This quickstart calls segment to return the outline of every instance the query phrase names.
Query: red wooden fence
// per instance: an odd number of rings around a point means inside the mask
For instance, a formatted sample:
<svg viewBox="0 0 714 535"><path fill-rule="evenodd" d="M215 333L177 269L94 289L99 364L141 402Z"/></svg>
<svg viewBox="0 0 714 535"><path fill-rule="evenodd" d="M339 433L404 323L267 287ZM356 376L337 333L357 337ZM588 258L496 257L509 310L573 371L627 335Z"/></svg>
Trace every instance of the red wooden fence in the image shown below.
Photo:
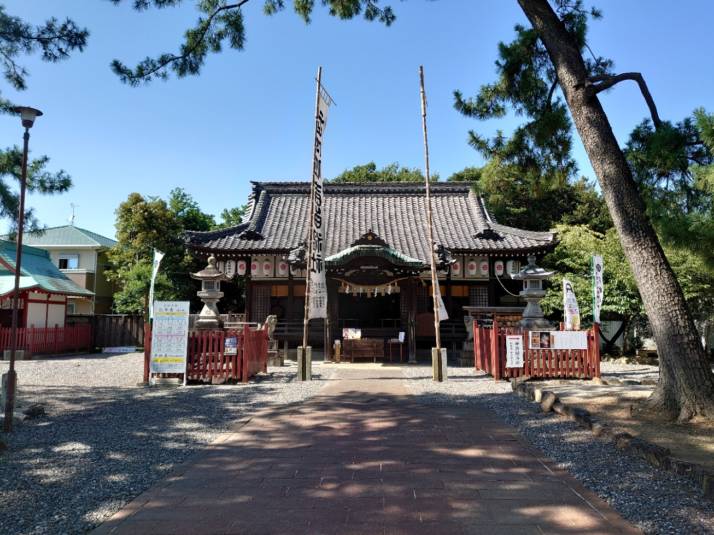
<svg viewBox="0 0 714 535"><path fill-rule="evenodd" d="M268 339L267 330L259 330L245 326L240 330L197 330L189 332L188 344L187 379L208 382L242 381L246 382L259 372L267 372ZM144 379L148 382L151 332L148 323L146 327ZM226 338L236 338L236 348L234 354L226 354Z"/></svg>
<svg viewBox="0 0 714 535"><path fill-rule="evenodd" d="M529 349L528 332L522 329L500 327L495 320L491 329L474 325L474 339L475 369L488 372L497 380L526 376L534 378L587 378L600 377L600 358L598 325L587 331L587 350L567 349ZM524 364L523 368L506 368L506 339L507 335L519 335L523 336Z"/></svg>
<svg viewBox="0 0 714 535"><path fill-rule="evenodd" d="M92 329L90 324L79 324L62 327L46 328L17 328L17 349L27 351L31 354L56 354L68 352L78 352L84 350L90 350L92 346ZM11 328L0 328L0 352L11 348Z"/></svg>

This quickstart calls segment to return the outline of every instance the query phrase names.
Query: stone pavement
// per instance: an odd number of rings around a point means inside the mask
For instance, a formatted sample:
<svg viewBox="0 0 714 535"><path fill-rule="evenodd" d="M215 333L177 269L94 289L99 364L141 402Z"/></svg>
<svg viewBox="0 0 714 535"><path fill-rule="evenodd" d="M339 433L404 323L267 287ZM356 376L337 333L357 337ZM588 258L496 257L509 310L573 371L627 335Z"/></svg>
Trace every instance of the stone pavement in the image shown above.
<svg viewBox="0 0 714 535"><path fill-rule="evenodd" d="M172 475L134 500L94 532L98 534L185 533L283 534L548 534L638 533L603 502L568 475L553 467L523 442L515 430L498 421L492 413L469 407L429 407L417 403L407 390L399 367L342 365L319 395L301 405L268 410L237 426L235 431L199 453Z"/></svg>

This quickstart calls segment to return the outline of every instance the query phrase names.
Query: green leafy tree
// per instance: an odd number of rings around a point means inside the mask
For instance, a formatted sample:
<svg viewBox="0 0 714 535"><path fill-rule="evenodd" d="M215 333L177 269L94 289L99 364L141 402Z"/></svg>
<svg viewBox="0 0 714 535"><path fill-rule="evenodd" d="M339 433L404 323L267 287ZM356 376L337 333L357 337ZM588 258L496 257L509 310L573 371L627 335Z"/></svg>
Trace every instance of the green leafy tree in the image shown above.
<svg viewBox="0 0 714 535"><path fill-rule="evenodd" d="M330 181L333 183L354 183L377 182L425 182L424 174L417 168L411 168L403 167L395 162L378 169L374 161L363 165L358 165L345 171ZM431 181L438 181L438 174L432 174Z"/></svg>
<svg viewBox="0 0 714 535"><path fill-rule="evenodd" d="M610 341L616 339L621 332L645 317L645 309L634 278L615 230L611 228L603 234L594 231L584 226L561 225L556 228L560 241L553 251L544 258L543 265L556 271L542 303L545 314L561 318L563 306L562 279L572 282L583 318L592 317L591 257L595 254L602 255L604 263L604 294L602 310L602 318L619 320L623 322L621 329ZM688 306L697 319L707 319L714 305L714 266L689 249L671 245L665 251L684 293ZM613 350L609 345L607 352Z"/></svg>
<svg viewBox="0 0 714 535"><path fill-rule="evenodd" d="M182 188L174 188L170 193L168 203L169 210L174 214L183 230L207 231L215 227L216 224L213 216L202 211L193 197Z"/></svg>
<svg viewBox="0 0 714 535"><path fill-rule="evenodd" d="M542 303L545 313L558 319L562 317L563 303L562 282L564 278L571 282L578 300L581 316L585 320L592 315L591 258L596 253L603 257L605 268L603 276L604 290L602 313L602 318L623 321L620 330L610 339L604 339L608 343L605 352L613 352L612 342L633 323L644 316L644 310L637 286L627 263L618 237L613 228L603 233L596 232L585 226L560 225L556 228L559 238L559 242L555 249L543 259L544 265L556 271Z"/></svg>
<svg viewBox="0 0 714 535"><path fill-rule="evenodd" d="M182 227L177 217L164 200L157 198L146 198L138 193L132 193L119 206L116 212L117 243L108 253L111 269L107 271L107 276L119 288L114 297L116 311L124 313L140 313L146 310L154 248L166 254L160 267L162 275L167 278L161 288L156 291L156 299L175 299L181 296L180 285L175 282L174 278L177 274L184 281L182 269L186 257L181 237Z"/></svg>
<svg viewBox="0 0 714 535"><path fill-rule="evenodd" d="M186 230L201 231L211 230L215 225L214 217L202 212L193 197L181 188L174 188L169 195L168 202L160 198L146 197L134 192L116 210L117 245L108 253L112 267L108 274L120 290L114 294L115 307L118 312L138 313L146 310L154 248L164 253L160 269L161 281L155 288L156 299L181 299L190 300L197 306L197 282L190 278L190 273L200 270L204 264L186 250L183 237Z"/></svg>
<svg viewBox="0 0 714 535"><path fill-rule="evenodd" d="M0 65L3 77L10 87L18 91L27 90L28 70L20 63L25 56L38 53L44 62L57 62L68 58L72 52L84 50L88 36L88 30L79 27L69 19L62 22L55 18L51 18L39 25L31 25L21 19L6 12L5 6L0 5ZM12 185L14 180L20 180L21 172L22 150L16 146L0 149L0 217L11 220L13 229L16 223L20 198ZM28 161L28 192L52 194L66 192L71 186L71 177L64 171L50 172L47 168L49 158L44 156ZM0 113L15 113L11 110L16 104L4 98L0 92ZM39 222L30 208L26 213L28 230L38 230Z"/></svg>
<svg viewBox="0 0 714 535"><path fill-rule="evenodd" d="M634 129L627 144L625 153L647 206L647 210L658 232L666 242L687 247L714 264L714 135L714 115L708 114L702 109L696 109L693 115L676 124L663 121L659 128L654 128L650 121L645 121Z"/></svg>
<svg viewBox="0 0 714 535"><path fill-rule="evenodd" d="M516 165L504 164L495 156L487 164L480 168L470 167L454 174L447 180L473 182L476 192L483 196L489 209L498 222L509 225L530 230L548 230L561 223L565 223L577 225L584 224L597 231L603 232L612 226L604 201L591 183L583 178L568 181L560 185L555 185L527 175Z"/></svg>
<svg viewBox="0 0 714 535"><path fill-rule="evenodd" d="M460 92L455 94L455 107L467 115L480 119L503 117L509 110L524 118L524 122L509 138L500 133L491 141L472 134L470 143L483 153L498 157L554 184L563 184L576 172L571 163L571 120L576 127L595 172L611 218L640 292L657 346L660 360L660 379L648 403L651 408L682 420L698 415L714 417L714 375L702 346L683 292L650 220L631 168L613 133L609 120L597 95L624 81L636 81L647 106L655 129L659 129L663 123L644 79L640 73L612 74L612 62L592 55L587 43L588 20L600 16L599 12L585 9L580 0L517 0L532 27L516 26L516 36L512 42L499 44L498 79L494 84L485 85L473 99L464 99Z"/></svg>
<svg viewBox="0 0 714 535"><path fill-rule="evenodd" d="M217 229L227 228L236 226L240 224L248 209L248 205L246 204L228 209L223 209L220 215L220 221L213 227Z"/></svg>

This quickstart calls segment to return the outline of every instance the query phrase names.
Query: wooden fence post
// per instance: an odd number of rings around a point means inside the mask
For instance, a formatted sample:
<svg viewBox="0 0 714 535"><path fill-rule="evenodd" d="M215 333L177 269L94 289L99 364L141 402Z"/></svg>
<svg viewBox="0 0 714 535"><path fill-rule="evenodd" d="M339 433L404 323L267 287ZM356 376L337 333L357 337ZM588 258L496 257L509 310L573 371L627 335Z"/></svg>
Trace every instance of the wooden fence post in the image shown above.
<svg viewBox="0 0 714 535"><path fill-rule="evenodd" d="M242 375L241 379L243 383L247 383L249 378L249 363L251 356L251 349L250 330L248 325L244 325L244 341L242 355L242 370L241 368Z"/></svg>
<svg viewBox="0 0 714 535"><path fill-rule="evenodd" d="M150 367L150 360L151 338L151 326L147 321L144 325L144 331L145 335L144 340L144 371L143 378L145 383L148 383L149 379Z"/></svg>
<svg viewBox="0 0 714 535"><path fill-rule="evenodd" d="M592 354L594 374L595 377L600 377L600 323L593 323L593 347Z"/></svg>
<svg viewBox="0 0 714 535"><path fill-rule="evenodd" d="M476 321L473 321L474 345L474 368L479 371L480 367L480 356L479 352L480 348L480 330L478 326Z"/></svg>
<svg viewBox="0 0 714 535"><path fill-rule="evenodd" d="M494 317L492 326L491 349L491 370L493 377L497 382L500 378L500 366L499 343L499 328L497 319Z"/></svg>

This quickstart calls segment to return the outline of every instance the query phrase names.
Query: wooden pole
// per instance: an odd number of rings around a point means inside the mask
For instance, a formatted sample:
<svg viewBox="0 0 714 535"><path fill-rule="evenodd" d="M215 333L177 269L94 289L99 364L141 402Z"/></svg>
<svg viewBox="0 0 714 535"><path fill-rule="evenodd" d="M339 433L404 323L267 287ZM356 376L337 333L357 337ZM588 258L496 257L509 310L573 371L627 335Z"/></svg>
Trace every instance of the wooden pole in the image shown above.
<svg viewBox="0 0 714 535"><path fill-rule="evenodd" d="M306 356L308 341L309 315L310 285L310 276L311 260L313 249L312 225L314 216L314 177L317 170L316 167L318 164L313 153L313 162L311 178L310 201L310 216L308 221L307 238L307 243L308 249L306 261L306 275L305 298L304 316L303 337L303 358L307 357ZM319 117L319 95L321 83L321 76L322 68L320 65L317 72L317 82L315 104L315 124L317 129Z"/></svg>
<svg viewBox="0 0 714 535"><path fill-rule="evenodd" d="M433 300L434 318L437 358L441 360L441 344L440 329L439 308L437 290L438 283L434 250L432 210L430 191L430 170L426 114L426 100L424 84L424 73L423 66L419 66L422 123L425 155L425 180L427 219L427 232L428 236ZM439 365L435 368L438 370L435 380L439 381L443 381L443 371L439 361Z"/></svg>

